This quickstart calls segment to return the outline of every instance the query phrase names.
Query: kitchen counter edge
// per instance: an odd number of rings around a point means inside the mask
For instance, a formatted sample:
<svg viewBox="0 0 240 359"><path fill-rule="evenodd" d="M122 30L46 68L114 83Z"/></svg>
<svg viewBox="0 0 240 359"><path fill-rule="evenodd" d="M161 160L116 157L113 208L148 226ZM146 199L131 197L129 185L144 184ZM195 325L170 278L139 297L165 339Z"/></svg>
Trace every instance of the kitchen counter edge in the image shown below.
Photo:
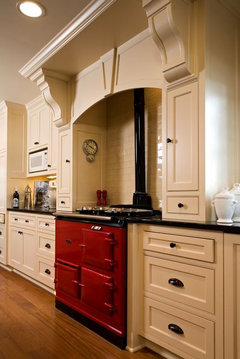
<svg viewBox="0 0 240 359"><path fill-rule="evenodd" d="M220 231L226 233L240 234L240 223L234 223L230 224L218 223L215 221L191 221L163 219L159 216L152 217L138 217L140 218L132 217L126 219L128 224L144 224L164 226L180 227L185 228L200 229L205 230ZM52 214L58 218L65 218L69 220L70 218L74 218L74 220L78 220L78 218L80 222L83 219L75 212L65 212L57 211Z"/></svg>
<svg viewBox="0 0 240 359"><path fill-rule="evenodd" d="M21 212L35 214L52 215L57 211L53 209L51 210L42 210L39 208L23 209L25 208L7 208L8 211Z"/></svg>

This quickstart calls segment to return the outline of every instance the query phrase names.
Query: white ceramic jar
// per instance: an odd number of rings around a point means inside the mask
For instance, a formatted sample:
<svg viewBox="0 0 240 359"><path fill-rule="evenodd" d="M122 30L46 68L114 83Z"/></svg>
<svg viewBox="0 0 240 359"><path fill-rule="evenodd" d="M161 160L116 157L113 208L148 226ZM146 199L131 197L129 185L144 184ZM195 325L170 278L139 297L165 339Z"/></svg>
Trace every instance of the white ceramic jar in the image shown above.
<svg viewBox="0 0 240 359"><path fill-rule="evenodd" d="M217 194L216 195L212 203L214 204L217 217L218 217L217 222L220 223L233 223L232 219L234 212L236 204L236 200L235 199L234 194L230 193L227 188L223 188L221 192Z"/></svg>
<svg viewBox="0 0 240 359"><path fill-rule="evenodd" d="M240 222L240 183L235 183L230 191L233 194L236 201L237 202L235 208L233 216L233 222Z"/></svg>

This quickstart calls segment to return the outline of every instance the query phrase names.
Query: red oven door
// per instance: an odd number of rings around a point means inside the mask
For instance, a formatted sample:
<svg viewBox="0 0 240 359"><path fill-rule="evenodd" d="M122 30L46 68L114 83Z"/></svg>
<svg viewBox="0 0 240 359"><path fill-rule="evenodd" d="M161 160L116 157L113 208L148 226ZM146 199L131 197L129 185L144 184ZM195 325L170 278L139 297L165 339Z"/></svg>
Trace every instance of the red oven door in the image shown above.
<svg viewBox="0 0 240 359"><path fill-rule="evenodd" d="M108 270L112 270L116 264L114 258L114 249L117 244L116 240L114 238L114 232L108 232L101 230L94 230L95 226L91 226L93 227L89 229L85 228L82 229L82 234L80 246L82 252L81 259L81 263L90 265L94 267L100 268ZM101 226L96 228L102 228Z"/></svg>
<svg viewBox="0 0 240 359"><path fill-rule="evenodd" d="M80 264L80 258L82 253L79 245L81 241L81 223L65 221L61 220L57 220L56 223L56 261L60 260L63 261L70 262L76 264Z"/></svg>
<svg viewBox="0 0 240 359"><path fill-rule="evenodd" d="M113 277L99 273L84 267L82 267L81 274L81 287L82 285L81 298L82 302L89 307L92 307L93 309L111 316L114 311L113 295L114 287Z"/></svg>
<svg viewBox="0 0 240 359"><path fill-rule="evenodd" d="M65 262L57 262L55 265L55 285L57 297L61 292L64 295L70 296L75 298L79 298L80 296L80 288L79 281L80 267L77 265L72 264Z"/></svg>

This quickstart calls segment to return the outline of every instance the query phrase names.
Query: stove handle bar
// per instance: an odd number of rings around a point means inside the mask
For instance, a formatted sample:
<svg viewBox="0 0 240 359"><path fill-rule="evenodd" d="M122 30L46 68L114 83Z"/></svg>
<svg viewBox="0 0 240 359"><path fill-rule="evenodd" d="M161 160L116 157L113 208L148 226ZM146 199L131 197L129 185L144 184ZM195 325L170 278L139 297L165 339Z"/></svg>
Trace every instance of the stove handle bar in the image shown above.
<svg viewBox="0 0 240 359"><path fill-rule="evenodd" d="M104 261L108 263L110 267L114 267L116 265L116 261L113 260L108 258L104 258Z"/></svg>
<svg viewBox="0 0 240 359"><path fill-rule="evenodd" d="M109 303L105 302L104 304L105 308L106 306L107 308L112 315L113 313L116 309L117 308L113 305Z"/></svg>
<svg viewBox="0 0 240 359"><path fill-rule="evenodd" d="M56 267L60 265L65 265L69 267L79 269L80 267L80 265L75 264L71 262L66 261L59 258L56 258L56 261L54 265Z"/></svg>

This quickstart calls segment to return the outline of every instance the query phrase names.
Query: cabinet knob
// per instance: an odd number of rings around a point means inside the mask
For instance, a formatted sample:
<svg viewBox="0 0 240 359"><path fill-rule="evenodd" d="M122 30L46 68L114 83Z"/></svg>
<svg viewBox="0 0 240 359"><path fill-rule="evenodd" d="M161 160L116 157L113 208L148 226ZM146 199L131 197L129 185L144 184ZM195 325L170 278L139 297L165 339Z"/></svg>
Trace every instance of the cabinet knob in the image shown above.
<svg viewBox="0 0 240 359"><path fill-rule="evenodd" d="M184 204L182 203L178 203L178 207L181 208L185 207L184 206Z"/></svg>
<svg viewBox="0 0 240 359"><path fill-rule="evenodd" d="M176 278L170 278L168 281L168 283L174 286L179 287L184 287L184 285L182 281Z"/></svg>
<svg viewBox="0 0 240 359"><path fill-rule="evenodd" d="M70 163L70 160L66 159L66 163Z"/></svg>
<svg viewBox="0 0 240 359"><path fill-rule="evenodd" d="M66 243L69 244L73 243L72 242L70 239L66 239Z"/></svg>
<svg viewBox="0 0 240 359"><path fill-rule="evenodd" d="M172 139L168 138L167 139L167 143L172 143Z"/></svg>
<svg viewBox="0 0 240 359"><path fill-rule="evenodd" d="M38 145L40 143L36 141L35 143L34 141L34 145Z"/></svg>
<svg viewBox="0 0 240 359"><path fill-rule="evenodd" d="M14 218L15 221L18 221L18 218Z"/></svg>
<svg viewBox="0 0 240 359"><path fill-rule="evenodd" d="M46 166L49 168L52 166L49 164Z"/></svg>
<svg viewBox="0 0 240 359"><path fill-rule="evenodd" d="M22 231L18 231L18 234L22 235L24 233Z"/></svg>
<svg viewBox="0 0 240 359"><path fill-rule="evenodd" d="M2 254L2 250L0 250L0 254Z"/></svg>
<svg viewBox="0 0 240 359"><path fill-rule="evenodd" d="M0 235L2 235L2 232L0 230Z"/></svg>
<svg viewBox="0 0 240 359"><path fill-rule="evenodd" d="M51 274L51 271L48 269L47 270L46 268L45 273L49 275Z"/></svg>
<svg viewBox="0 0 240 359"><path fill-rule="evenodd" d="M184 332L181 327L177 326L179 325L173 324L172 323L168 325L168 329L172 331L177 334L182 335L184 334Z"/></svg>
<svg viewBox="0 0 240 359"><path fill-rule="evenodd" d="M65 200L64 202L62 199L61 204L65 204Z"/></svg>
<svg viewBox="0 0 240 359"><path fill-rule="evenodd" d="M45 226L49 226L49 223L45 223Z"/></svg>
<svg viewBox="0 0 240 359"><path fill-rule="evenodd" d="M175 248L176 247L176 243L172 242L171 241L170 246L171 248Z"/></svg>
<svg viewBox="0 0 240 359"><path fill-rule="evenodd" d="M29 220L25 220L25 223L29 223Z"/></svg>
<svg viewBox="0 0 240 359"><path fill-rule="evenodd" d="M49 249L51 248L51 245L48 243L47 244L46 242L45 247Z"/></svg>

